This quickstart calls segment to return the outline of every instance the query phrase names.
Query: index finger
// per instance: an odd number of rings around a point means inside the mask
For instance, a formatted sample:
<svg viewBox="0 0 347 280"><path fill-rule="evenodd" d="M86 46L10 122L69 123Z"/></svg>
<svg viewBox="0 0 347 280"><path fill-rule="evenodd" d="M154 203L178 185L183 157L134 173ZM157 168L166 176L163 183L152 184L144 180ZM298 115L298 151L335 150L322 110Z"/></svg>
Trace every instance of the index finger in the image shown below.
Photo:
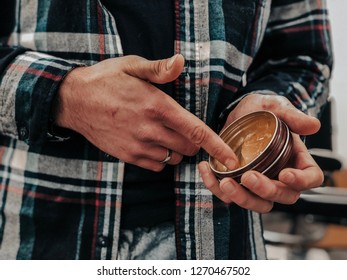
<svg viewBox="0 0 347 280"><path fill-rule="evenodd" d="M191 142L196 145L204 149L209 155L217 160L226 166L230 170L234 169L239 166L239 162L237 157L232 149L208 126L204 122L194 115L178 105L179 107L177 107L166 115L167 116L164 121L165 126L169 127L185 137Z"/></svg>

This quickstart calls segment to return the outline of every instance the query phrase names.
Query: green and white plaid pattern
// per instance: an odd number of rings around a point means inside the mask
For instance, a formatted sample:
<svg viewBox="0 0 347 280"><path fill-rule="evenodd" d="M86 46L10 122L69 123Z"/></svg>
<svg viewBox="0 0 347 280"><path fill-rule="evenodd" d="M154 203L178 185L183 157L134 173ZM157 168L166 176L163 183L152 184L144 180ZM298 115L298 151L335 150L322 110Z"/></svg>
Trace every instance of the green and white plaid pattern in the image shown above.
<svg viewBox="0 0 347 280"><path fill-rule="evenodd" d="M51 104L61 81L71 69L80 65L91 65L108 58L122 56L122 46L115 20L99 0L17 0L15 31L7 38L1 38L0 53L1 65L0 82L0 259L117 259L124 163L111 160L77 133L65 142L52 142L47 135ZM181 105L217 130L227 113L230 104L242 95L256 92L284 95L298 108L317 116L328 95L328 85L332 63L330 29L325 0L175 0L175 50L186 58L185 69L176 82L175 98ZM259 215L232 205L226 205L211 195L201 182L196 163L208 156L202 152L195 157L184 160L176 169L176 231L177 255L179 259L266 259Z"/></svg>

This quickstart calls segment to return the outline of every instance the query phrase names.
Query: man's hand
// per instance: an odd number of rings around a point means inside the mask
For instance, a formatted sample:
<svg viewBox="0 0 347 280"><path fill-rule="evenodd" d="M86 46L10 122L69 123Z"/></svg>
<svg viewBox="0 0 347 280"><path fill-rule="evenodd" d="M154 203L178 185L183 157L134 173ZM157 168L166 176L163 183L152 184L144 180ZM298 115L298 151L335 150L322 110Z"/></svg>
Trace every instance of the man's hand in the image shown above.
<svg viewBox="0 0 347 280"><path fill-rule="evenodd" d="M243 174L241 181L242 186L230 178L224 178L219 182L211 171L207 162L200 162L199 168L202 178L206 186L218 197L226 203L235 203L242 207L262 213L269 212L272 208L274 202L285 204L292 204L296 202L302 191L321 185L323 181L324 177L322 172L307 150L299 135L309 135L318 131L320 127L320 122L315 118L309 116L296 109L286 98L278 96L266 96L255 94L245 97L229 115L226 125L238 118L248 113L259 110L267 110L273 112L289 126L293 133L294 142L293 147L292 168L286 168L280 172L278 180L271 180L258 172L254 171L249 171Z"/></svg>
<svg viewBox="0 0 347 280"><path fill-rule="evenodd" d="M184 155L189 156L195 155L201 147L228 167L233 169L237 162L237 158L233 152L211 129L195 116L179 105L176 101L150 83L163 84L173 81L181 74L184 64L184 58L180 55L176 55L171 58L154 61L150 61L137 56L128 56L106 60L92 66L76 68L67 75L60 88L56 110L56 121L58 125L74 130L86 137L93 144L105 152L125 162L158 172L166 166L160 162L165 159L168 149L172 150L172 156L168 164L178 164Z"/></svg>

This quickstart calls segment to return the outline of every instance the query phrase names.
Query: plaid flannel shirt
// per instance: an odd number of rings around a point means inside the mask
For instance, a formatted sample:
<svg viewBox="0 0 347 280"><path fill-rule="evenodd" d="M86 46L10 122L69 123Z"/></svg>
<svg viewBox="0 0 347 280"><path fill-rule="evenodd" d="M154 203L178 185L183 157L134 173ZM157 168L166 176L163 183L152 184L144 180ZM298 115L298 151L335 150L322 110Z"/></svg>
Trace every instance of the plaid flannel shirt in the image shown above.
<svg viewBox="0 0 347 280"><path fill-rule="evenodd" d="M72 69L81 65L91 65L108 58L122 56L122 46L115 20L99 0L17 0L14 18L15 27L10 35L1 37L0 60L0 259L117 259L124 162L111 160L77 133L68 140L55 143L48 133L49 115L52 101L63 78ZM203 120L217 131L236 100L244 94L256 93L285 95L295 106L308 113L318 115L327 98L332 59L329 22L325 0L201 0L197 1L175 0L175 53L182 53L186 60L184 71L177 80L174 98L185 108ZM176 238L178 259L266 259L260 215L233 205L226 205L213 196L204 186L197 171L197 163L208 156L203 151L196 156L185 160L176 168ZM4 29L9 27L0 20Z"/></svg>

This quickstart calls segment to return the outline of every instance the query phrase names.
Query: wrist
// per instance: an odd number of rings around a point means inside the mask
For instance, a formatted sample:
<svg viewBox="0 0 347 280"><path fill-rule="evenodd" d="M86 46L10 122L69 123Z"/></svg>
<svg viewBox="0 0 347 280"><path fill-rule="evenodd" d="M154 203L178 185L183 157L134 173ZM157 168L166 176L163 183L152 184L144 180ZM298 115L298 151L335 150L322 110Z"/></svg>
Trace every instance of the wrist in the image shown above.
<svg viewBox="0 0 347 280"><path fill-rule="evenodd" d="M78 67L71 70L66 76L61 83L59 89L55 98L52 105L51 112L51 117L53 125L58 127L71 129L74 130L74 123L73 112L76 108L75 104L75 100L77 100L76 96L78 93L75 89L79 88L78 84L81 80L83 76L80 75L81 67Z"/></svg>

